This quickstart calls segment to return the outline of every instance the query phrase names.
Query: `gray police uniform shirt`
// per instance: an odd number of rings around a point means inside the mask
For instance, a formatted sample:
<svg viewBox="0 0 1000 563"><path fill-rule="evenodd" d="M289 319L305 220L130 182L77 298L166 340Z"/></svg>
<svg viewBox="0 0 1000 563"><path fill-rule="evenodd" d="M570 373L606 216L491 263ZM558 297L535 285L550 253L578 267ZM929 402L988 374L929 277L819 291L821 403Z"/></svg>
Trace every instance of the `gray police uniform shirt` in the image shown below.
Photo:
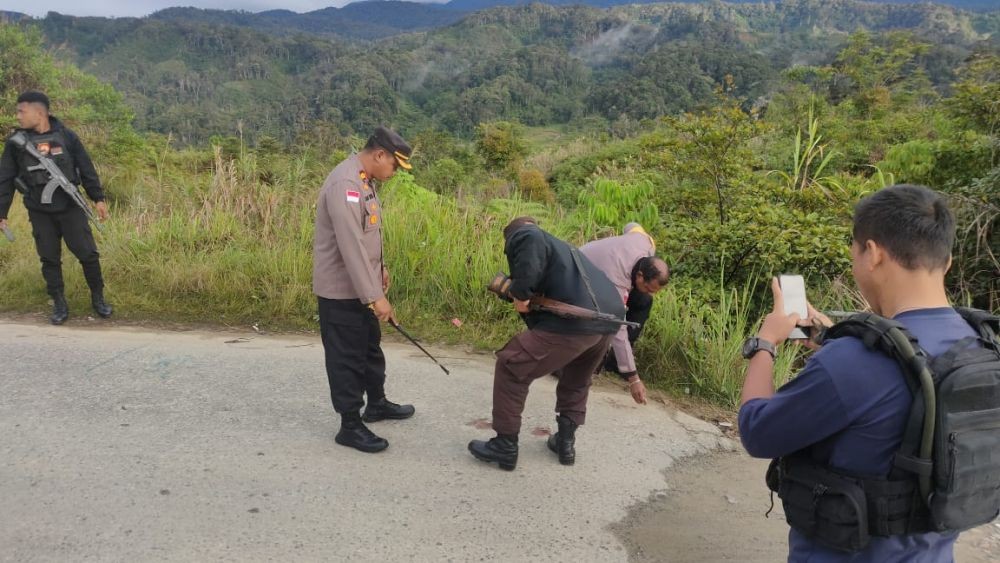
<svg viewBox="0 0 1000 563"><path fill-rule="evenodd" d="M322 187L317 204L313 252L313 291L317 296L329 299L358 299L363 303L370 303L384 297L382 289L382 211L380 202L371 184L365 176L359 156L355 154L343 161L331 171Z"/></svg>
<svg viewBox="0 0 1000 563"><path fill-rule="evenodd" d="M631 272L640 258L653 256L655 249L653 239L640 228L636 228L623 235L605 238L590 242L580 247L580 252L590 260L597 268L601 270L616 287L624 304L632 287ZM622 325L612 341L611 347L614 351L619 370L623 374L631 374L637 371L633 350L628 339L627 327Z"/></svg>

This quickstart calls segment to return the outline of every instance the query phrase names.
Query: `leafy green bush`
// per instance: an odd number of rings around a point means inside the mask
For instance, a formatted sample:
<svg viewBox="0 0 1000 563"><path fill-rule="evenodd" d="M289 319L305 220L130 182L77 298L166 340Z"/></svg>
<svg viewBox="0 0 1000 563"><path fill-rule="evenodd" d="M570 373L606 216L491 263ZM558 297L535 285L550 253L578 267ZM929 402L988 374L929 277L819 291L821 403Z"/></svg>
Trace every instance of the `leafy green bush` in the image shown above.
<svg viewBox="0 0 1000 563"><path fill-rule="evenodd" d="M513 169L527 154L527 148L524 138L523 128L519 124L503 121L488 123L481 123L478 127L476 133L476 145L479 153L489 168L495 171L503 171Z"/></svg>
<svg viewBox="0 0 1000 563"><path fill-rule="evenodd" d="M541 171L534 169L522 169L518 174L518 189L522 196L530 200L550 205L555 203L555 195Z"/></svg>

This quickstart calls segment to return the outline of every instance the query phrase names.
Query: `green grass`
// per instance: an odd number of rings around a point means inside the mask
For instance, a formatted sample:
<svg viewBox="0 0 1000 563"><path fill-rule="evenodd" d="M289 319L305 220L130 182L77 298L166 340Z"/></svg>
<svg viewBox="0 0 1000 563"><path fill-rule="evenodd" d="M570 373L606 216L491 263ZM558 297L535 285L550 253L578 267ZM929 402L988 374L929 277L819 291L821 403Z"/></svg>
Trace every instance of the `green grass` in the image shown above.
<svg viewBox="0 0 1000 563"><path fill-rule="evenodd" d="M229 161L219 153L167 151L154 157L141 169L104 170L112 195L112 218L97 237L110 298L119 318L239 326L255 325L268 330L315 329L315 298L311 290L314 200L328 169L309 156L274 160L263 166L251 152ZM394 284L389 294L402 323L423 339L495 349L524 326L510 306L484 289L495 272L507 269L500 230L511 217L527 213L539 215L548 230L580 244L590 228L576 216L512 198L483 203L464 203L424 190L407 175L400 175L382 189L385 208L385 253ZM654 312L636 351L642 375L654 388L705 398L729 408L737 404L745 366L738 353L741 341L755 330L754 281L737 290L718 289L714 296L673 284L657 296ZM19 237L16 244L0 243L0 311L47 311L47 300L24 209L17 202L9 220ZM88 295L78 264L68 252L63 255L68 297L73 311L89 310ZM779 358L776 380L786 379L796 356L791 350Z"/></svg>

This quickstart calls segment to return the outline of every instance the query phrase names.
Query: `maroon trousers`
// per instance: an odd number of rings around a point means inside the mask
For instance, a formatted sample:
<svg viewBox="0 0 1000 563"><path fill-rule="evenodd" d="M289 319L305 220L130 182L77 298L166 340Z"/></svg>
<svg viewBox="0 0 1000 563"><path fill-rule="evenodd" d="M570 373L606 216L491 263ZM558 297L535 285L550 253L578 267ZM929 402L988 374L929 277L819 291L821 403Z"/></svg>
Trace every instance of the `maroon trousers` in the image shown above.
<svg viewBox="0 0 1000 563"><path fill-rule="evenodd" d="M588 335L564 334L535 330L527 330L516 335L496 355L493 400L493 429L499 434L517 434L520 430L522 415L530 384L535 380L548 374L561 370L557 391L556 411L579 425L585 422L586 404L594 372L603 360L610 345L613 335Z"/></svg>

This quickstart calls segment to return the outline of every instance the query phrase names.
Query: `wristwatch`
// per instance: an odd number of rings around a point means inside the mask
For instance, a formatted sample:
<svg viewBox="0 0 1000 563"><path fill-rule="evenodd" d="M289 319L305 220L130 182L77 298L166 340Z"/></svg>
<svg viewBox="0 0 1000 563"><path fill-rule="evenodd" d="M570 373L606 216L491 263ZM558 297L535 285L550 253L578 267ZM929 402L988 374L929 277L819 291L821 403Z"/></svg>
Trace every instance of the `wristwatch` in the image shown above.
<svg viewBox="0 0 1000 563"><path fill-rule="evenodd" d="M761 351L766 351L774 358L776 358L776 348L774 344L768 341L755 336L745 340L742 347L742 355L745 359L749 359Z"/></svg>

